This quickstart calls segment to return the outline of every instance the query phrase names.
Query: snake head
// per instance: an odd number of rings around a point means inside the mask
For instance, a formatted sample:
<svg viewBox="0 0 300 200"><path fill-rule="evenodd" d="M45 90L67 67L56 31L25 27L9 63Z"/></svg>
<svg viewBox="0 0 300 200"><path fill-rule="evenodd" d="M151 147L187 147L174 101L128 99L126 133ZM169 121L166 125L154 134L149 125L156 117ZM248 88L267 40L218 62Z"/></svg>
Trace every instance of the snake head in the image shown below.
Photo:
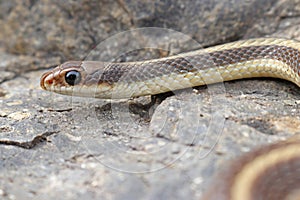
<svg viewBox="0 0 300 200"><path fill-rule="evenodd" d="M51 71L49 71L43 74L40 81L40 86L45 90L66 94L70 95L75 85L79 85L80 84L82 80L82 76L84 71L81 66L81 62L75 61L69 61L55 68Z"/></svg>
<svg viewBox="0 0 300 200"><path fill-rule="evenodd" d="M94 77L92 80L89 76L95 72L95 66L94 62L90 61L80 62L82 61L70 61L60 65L52 70L47 72L43 74L40 80L40 86L45 90L61 94L69 95L74 96L95 97L102 98L108 98L106 93L111 87L109 83L102 82ZM99 62L97 62L97 73L104 71L104 65L99 67ZM100 97L96 96L100 93Z"/></svg>

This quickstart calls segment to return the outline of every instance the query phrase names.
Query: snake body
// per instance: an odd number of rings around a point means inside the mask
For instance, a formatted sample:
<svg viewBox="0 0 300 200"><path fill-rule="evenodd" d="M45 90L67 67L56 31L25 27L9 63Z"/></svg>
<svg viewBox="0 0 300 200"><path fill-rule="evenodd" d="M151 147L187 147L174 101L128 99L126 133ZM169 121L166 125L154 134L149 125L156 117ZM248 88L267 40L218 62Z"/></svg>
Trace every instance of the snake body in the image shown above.
<svg viewBox="0 0 300 200"><path fill-rule="evenodd" d="M156 94L191 87L238 79L257 77L272 77L285 79L294 83L300 87L300 43L294 40L271 38L259 38L239 41L169 57L144 61L120 63L110 63L94 61L73 61L67 62L44 74L41 79L41 88L62 94L109 99L113 98L118 99ZM300 199L300 138L288 142L283 142L265 147L244 156L229 168L228 172L224 173L213 187L205 196L204 199L233 199L237 200L256 199Z"/></svg>
<svg viewBox="0 0 300 200"><path fill-rule="evenodd" d="M248 153L235 160L228 166L225 169L218 173L210 187L202 199L207 200L300 200L300 137L293 137L291 139L277 143L264 146Z"/></svg>

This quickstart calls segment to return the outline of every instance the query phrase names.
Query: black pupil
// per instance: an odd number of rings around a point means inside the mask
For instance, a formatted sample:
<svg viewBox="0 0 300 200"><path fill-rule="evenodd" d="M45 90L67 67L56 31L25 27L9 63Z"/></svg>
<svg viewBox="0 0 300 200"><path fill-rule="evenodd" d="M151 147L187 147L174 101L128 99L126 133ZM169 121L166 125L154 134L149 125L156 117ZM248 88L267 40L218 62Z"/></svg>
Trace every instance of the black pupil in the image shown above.
<svg viewBox="0 0 300 200"><path fill-rule="evenodd" d="M65 79L68 84L73 86L77 84L81 81L81 75L78 71L72 70L74 71L70 71L66 73L65 78Z"/></svg>

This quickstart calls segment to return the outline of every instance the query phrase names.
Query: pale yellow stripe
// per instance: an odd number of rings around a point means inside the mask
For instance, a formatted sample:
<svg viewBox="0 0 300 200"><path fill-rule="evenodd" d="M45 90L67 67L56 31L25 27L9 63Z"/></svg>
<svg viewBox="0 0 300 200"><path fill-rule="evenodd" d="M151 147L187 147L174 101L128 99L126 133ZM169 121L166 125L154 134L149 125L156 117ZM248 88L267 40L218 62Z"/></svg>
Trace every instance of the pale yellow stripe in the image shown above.
<svg viewBox="0 0 300 200"><path fill-rule="evenodd" d="M210 52L228 49L237 48L247 47L251 46L255 46L272 45L285 46L297 49L300 49L300 44L298 41L285 39L275 38L256 38L258 39L253 39L243 40L235 42L225 44L212 47L205 49L206 52Z"/></svg>
<svg viewBox="0 0 300 200"><path fill-rule="evenodd" d="M197 55L208 53L211 53L216 51L229 50L229 49L246 47L255 46L274 45L290 47L299 50L300 48L300 42L293 40L284 39L276 38L253 38L255 39L250 39L237 41L220 45L215 46L194 51L180 54L164 58L154 59L151 60L151 62L155 61L159 61L177 58L178 57L183 57ZM140 62L131 62L134 63L145 63L149 61L142 61Z"/></svg>

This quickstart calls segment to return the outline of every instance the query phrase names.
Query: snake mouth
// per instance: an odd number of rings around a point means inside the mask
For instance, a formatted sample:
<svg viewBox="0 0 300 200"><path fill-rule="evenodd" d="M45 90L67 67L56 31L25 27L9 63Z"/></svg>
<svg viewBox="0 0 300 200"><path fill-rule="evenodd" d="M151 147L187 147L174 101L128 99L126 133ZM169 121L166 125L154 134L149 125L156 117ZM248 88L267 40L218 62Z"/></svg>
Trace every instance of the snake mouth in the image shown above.
<svg viewBox="0 0 300 200"><path fill-rule="evenodd" d="M48 90L49 86L51 86L53 82L53 75L52 71L47 71L49 72L44 73L41 78L40 81L40 87L45 90ZM52 74L52 78L51 76Z"/></svg>

